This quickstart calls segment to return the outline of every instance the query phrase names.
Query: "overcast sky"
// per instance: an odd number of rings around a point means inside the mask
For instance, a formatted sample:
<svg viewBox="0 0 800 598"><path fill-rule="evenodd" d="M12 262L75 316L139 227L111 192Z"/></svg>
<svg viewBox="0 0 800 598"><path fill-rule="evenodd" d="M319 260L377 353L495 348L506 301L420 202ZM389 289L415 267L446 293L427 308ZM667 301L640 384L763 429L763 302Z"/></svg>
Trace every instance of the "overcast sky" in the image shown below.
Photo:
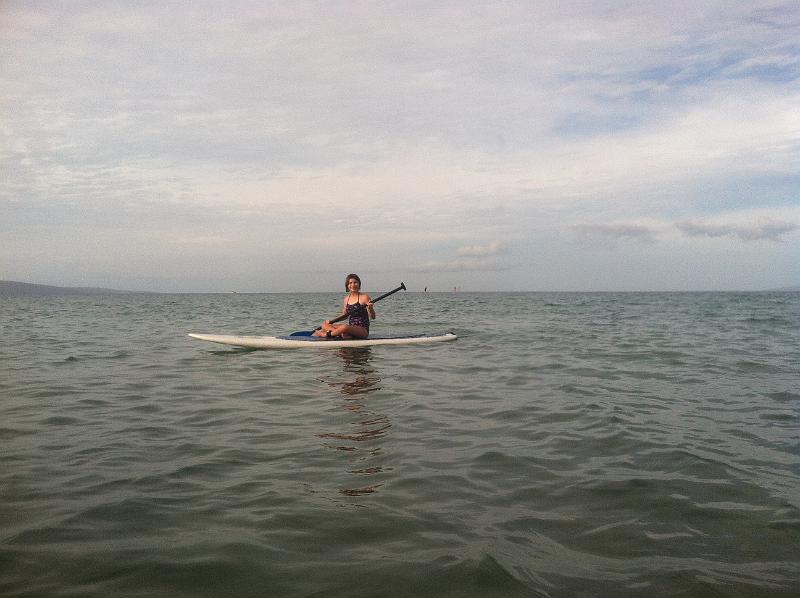
<svg viewBox="0 0 800 598"><path fill-rule="evenodd" d="M800 4L780 1L623 1L261 2L123 2L0 1L0 278L36 283L166 291L342 291L345 273L361 273L366 290L378 292L405 283L413 290L652 290L761 289L800 284Z"/></svg>

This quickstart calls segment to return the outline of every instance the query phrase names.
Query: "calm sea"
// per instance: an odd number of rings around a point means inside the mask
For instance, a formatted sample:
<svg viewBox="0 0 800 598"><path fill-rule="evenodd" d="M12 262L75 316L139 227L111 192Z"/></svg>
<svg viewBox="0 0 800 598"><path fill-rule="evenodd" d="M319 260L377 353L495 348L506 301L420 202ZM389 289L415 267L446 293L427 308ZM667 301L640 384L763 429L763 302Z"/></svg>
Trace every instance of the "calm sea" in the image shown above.
<svg viewBox="0 0 800 598"><path fill-rule="evenodd" d="M460 340L438 345L314 351L245 351L190 339L186 333L277 334L307 329L337 312L341 295L130 295L0 299L0 595L117 597L302 596L797 596L800 592L800 293L604 294L398 294L378 304L374 332L456 330Z"/></svg>

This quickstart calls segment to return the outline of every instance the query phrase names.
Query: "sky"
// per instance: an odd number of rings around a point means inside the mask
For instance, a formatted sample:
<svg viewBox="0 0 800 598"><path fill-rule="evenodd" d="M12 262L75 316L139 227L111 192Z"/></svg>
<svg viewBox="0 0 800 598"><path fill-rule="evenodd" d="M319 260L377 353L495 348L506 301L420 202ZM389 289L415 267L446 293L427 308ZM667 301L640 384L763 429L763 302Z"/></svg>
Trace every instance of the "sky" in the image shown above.
<svg viewBox="0 0 800 598"><path fill-rule="evenodd" d="M376 293L405 283L412 291L655 291L772 289L800 284L800 4L781 1L606 1L602 0L393 2L325 1L11 1L0 1L0 279L59 285L174 292L274 292L343 291L346 273L359 273L367 290Z"/></svg>

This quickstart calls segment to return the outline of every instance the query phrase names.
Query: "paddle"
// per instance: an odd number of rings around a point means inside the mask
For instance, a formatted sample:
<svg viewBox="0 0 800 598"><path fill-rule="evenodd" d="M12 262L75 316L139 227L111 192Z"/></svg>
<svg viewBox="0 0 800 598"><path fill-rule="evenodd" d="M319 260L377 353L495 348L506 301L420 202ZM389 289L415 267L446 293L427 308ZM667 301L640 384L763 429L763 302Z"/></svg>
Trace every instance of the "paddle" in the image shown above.
<svg viewBox="0 0 800 598"><path fill-rule="evenodd" d="M400 286L372 300L373 304L401 290L405 290L407 289L402 281ZM312 336L314 332L321 329L321 325L312 331L306 331L294 332L289 336ZM339 316L328 321L331 323L335 323L348 318L351 314L347 313ZM362 306L361 310L366 309L366 307Z"/></svg>

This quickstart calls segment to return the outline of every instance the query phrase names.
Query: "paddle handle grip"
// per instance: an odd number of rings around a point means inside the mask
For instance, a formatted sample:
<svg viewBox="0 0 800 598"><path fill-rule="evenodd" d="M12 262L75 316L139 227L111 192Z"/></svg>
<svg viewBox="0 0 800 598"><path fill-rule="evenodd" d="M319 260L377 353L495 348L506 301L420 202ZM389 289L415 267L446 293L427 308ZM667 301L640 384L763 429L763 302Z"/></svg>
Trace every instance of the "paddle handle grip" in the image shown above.
<svg viewBox="0 0 800 598"><path fill-rule="evenodd" d="M400 286L372 300L373 304L401 290L407 290L403 282L402 281ZM352 314L343 314L333 319L329 320L330 323L335 323L343 320L349 317ZM318 331L321 328L317 328ZM364 307L361 308L364 309Z"/></svg>

